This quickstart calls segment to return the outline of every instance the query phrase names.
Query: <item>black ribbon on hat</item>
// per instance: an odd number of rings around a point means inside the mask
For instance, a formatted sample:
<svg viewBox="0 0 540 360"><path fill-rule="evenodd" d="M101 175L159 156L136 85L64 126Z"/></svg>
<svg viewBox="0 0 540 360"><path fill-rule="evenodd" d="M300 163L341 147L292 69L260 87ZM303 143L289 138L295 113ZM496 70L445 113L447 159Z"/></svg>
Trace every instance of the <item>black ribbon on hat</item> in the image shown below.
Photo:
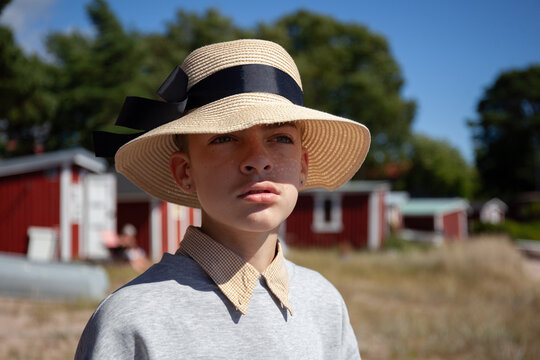
<svg viewBox="0 0 540 360"><path fill-rule="evenodd" d="M95 154L100 157L113 157L118 149L126 143L150 130L182 117L187 111L226 97L237 94L251 92L262 92L276 94L286 98L296 105L303 105L303 94L301 89L294 79L284 71L268 65L258 64L247 64L228 68L218 71L198 82L187 91L188 77L181 68L177 66L158 89L157 93L166 102L137 97L126 97L125 101L115 125L141 131L130 134L122 134L99 131L94 131L93 135Z"/></svg>

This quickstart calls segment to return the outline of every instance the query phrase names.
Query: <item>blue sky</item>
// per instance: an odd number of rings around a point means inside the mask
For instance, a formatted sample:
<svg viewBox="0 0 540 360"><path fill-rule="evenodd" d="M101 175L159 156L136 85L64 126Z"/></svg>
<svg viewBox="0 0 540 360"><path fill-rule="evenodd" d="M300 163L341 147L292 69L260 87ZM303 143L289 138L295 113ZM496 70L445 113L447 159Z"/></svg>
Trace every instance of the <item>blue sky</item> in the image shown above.
<svg viewBox="0 0 540 360"><path fill-rule="evenodd" d="M261 22L271 22L284 15L301 8L332 16L342 21L359 23L386 37L405 78L403 97L415 99L418 108L413 127L415 132L426 134L434 138L447 140L458 149L470 163L474 159L471 133L466 124L466 120L475 118L475 106L484 91L502 71L517 68L524 68L533 64L540 65L540 0L462 0L446 1L424 0L392 1L388 0L318 1L271 0L267 2L257 1L213 0L178 1L168 0L140 1L136 0L109 0L110 5L127 29L135 29L146 32L164 32L165 23L174 19L176 10L180 8L200 12L212 5L240 26L249 27ZM78 29L91 33L91 27L84 9L89 0L14 0L3 12L0 22L11 26L20 45L28 52L43 53L43 38L48 32Z"/></svg>

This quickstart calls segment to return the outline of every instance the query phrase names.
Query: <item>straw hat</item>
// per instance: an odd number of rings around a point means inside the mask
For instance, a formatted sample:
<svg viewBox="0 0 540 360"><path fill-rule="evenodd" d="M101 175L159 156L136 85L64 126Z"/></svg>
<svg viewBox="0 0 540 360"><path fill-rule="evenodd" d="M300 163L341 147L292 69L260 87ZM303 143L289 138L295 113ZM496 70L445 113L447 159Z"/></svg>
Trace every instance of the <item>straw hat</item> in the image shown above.
<svg viewBox="0 0 540 360"><path fill-rule="evenodd" d="M370 142L370 135L366 126L353 121L302 106L302 87L299 72L291 56L280 46L272 42L260 40L238 40L205 46L192 52L178 68L166 80L158 92L166 102L137 98L127 98L117 124L143 130L145 133L129 136L123 140L103 140L103 133L95 137L96 154L107 157L106 151L98 154L101 149L115 142L109 156L125 141L134 138L119 148L115 155L116 169L146 192L165 201L193 207L200 207L196 194L184 193L176 183L169 168L169 156L178 150L174 134L205 133L227 133L246 129L255 125L294 121L300 122L302 144L307 150L309 162L308 174L304 189L322 188L333 190L347 182L358 170L366 157Z"/></svg>

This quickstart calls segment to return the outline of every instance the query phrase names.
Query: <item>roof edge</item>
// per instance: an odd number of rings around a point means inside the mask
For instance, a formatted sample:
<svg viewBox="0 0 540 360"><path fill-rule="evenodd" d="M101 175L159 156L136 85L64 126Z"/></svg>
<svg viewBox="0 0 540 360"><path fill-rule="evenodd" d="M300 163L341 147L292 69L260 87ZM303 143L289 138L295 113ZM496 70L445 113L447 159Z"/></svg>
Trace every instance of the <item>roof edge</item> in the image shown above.
<svg viewBox="0 0 540 360"><path fill-rule="evenodd" d="M94 154L83 148L74 148L70 149L46 153L39 155L32 155L17 157L0 161L0 177L10 176L44 170L53 167L60 166L64 164L74 164L86 169L95 173L101 173L105 172L107 168L107 164L104 159L96 158Z"/></svg>

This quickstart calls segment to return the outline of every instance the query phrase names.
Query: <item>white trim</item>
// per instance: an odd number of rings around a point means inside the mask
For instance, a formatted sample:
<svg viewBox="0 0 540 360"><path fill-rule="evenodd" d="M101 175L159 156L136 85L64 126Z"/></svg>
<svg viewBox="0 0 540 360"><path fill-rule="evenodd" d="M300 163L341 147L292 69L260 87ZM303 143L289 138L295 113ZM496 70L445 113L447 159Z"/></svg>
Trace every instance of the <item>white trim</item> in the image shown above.
<svg viewBox="0 0 540 360"><path fill-rule="evenodd" d="M174 254L176 250L178 238L178 232L179 210L179 205L173 204L171 203L167 203L167 226L168 230L167 243L167 252Z"/></svg>
<svg viewBox="0 0 540 360"><path fill-rule="evenodd" d="M372 192L369 194L368 207L368 235L367 244L369 250L374 250L379 248L379 244L380 230L379 226L380 224L379 214L380 210L379 192Z"/></svg>
<svg viewBox="0 0 540 360"><path fill-rule="evenodd" d="M107 166L105 162L98 158L92 157L92 153L90 158L87 154L80 153L76 153L73 158L73 162L81 167L92 171L97 173L101 173L105 171Z"/></svg>
<svg viewBox="0 0 540 360"><path fill-rule="evenodd" d="M286 221L284 221L280 224L278 232L278 237L281 247L282 250L285 256L286 254L287 256L288 250L286 235Z"/></svg>
<svg viewBox="0 0 540 360"><path fill-rule="evenodd" d="M463 211L459 213L458 222L459 229L461 234L461 238L467 238L468 236L467 216L466 216L464 211Z"/></svg>
<svg viewBox="0 0 540 360"><path fill-rule="evenodd" d="M60 257L62 261L70 261L72 248L71 243L72 238L71 235L70 196L71 198L71 186L72 174L70 164L66 162L62 164L60 178L60 240L61 242Z"/></svg>
<svg viewBox="0 0 540 360"><path fill-rule="evenodd" d="M192 225L200 227L202 223L202 216L201 209L197 208L193 208L193 223Z"/></svg>
<svg viewBox="0 0 540 360"><path fill-rule="evenodd" d="M338 193L315 193L314 196L313 221L311 229L316 233L339 233L343 231L342 210L342 195ZM330 200L331 206L330 221L326 221L325 216L325 202Z"/></svg>
<svg viewBox="0 0 540 360"><path fill-rule="evenodd" d="M78 258L84 258L85 256L85 229L87 219L86 215L88 204L86 196L86 191L85 182L86 176L90 173L85 170L81 170L79 173L79 184L81 188L81 219L79 220L78 235L78 247L79 251ZM116 196L115 191L113 196ZM116 212L115 217L116 219Z"/></svg>
<svg viewBox="0 0 540 360"><path fill-rule="evenodd" d="M160 207L161 201L153 198L149 205L150 207L150 255L151 259L158 261L163 252L161 244L162 231L161 226L161 217L162 215Z"/></svg>
<svg viewBox="0 0 540 360"><path fill-rule="evenodd" d="M185 206L180 206L179 211L180 231L179 238L182 239L189 225L189 208Z"/></svg>
<svg viewBox="0 0 540 360"><path fill-rule="evenodd" d="M435 214L434 217L434 231L439 233L444 234L444 229L443 214Z"/></svg>
<svg viewBox="0 0 540 360"><path fill-rule="evenodd" d="M80 180L83 187L83 219L81 222L79 229L79 258L87 258L88 254L89 240L90 237L89 232L89 200L88 177L86 176ZM116 230L116 228L112 230Z"/></svg>

